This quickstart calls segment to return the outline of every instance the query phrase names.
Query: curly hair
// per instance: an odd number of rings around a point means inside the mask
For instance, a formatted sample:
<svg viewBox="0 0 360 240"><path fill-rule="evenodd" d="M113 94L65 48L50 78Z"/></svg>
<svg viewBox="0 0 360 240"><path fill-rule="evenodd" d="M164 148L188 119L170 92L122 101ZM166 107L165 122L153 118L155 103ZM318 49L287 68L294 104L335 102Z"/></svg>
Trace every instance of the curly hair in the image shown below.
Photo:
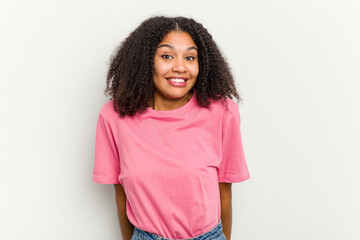
<svg viewBox="0 0 360 240"><path fill-rule="evenodd" d="M110 100L114 99L113 104L114 110L119 113L121 118L127 115L133 116L138 112L140 114L148 108L150 99L153 97L154 89L152 78L153 78L154 57L158 45L169 31L183 31L189 34L198 48L199 73L196 81L193 87L196 91L196 99L199 105L207 108L211 105L211 101L217 101L222 99L228 109L226 98L227 97L232 99L233 95L239 103L241 99L237 91L233 77L228 64L222 55L211 35L203 25L190 18L180 17L172 17L156 16L143 21L116 49L110 59L110 65L107 75L105 94L110 96Z"/></svg>

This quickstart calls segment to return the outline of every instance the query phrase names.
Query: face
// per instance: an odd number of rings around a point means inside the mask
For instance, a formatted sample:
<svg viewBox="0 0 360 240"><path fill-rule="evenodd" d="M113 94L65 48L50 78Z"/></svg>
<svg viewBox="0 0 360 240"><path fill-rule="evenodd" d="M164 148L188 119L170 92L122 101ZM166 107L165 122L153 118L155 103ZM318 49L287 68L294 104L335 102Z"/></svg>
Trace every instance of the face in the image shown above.
<svg viewBox="0 0 360 240"><path fill-rule="evenodd" d="M157 50L154 57L154 66L153 81L155 89L154 95L155 99L161 99L166 101L177 100L186 97L194 85L196 81L199 71L197 47L189 34L182 31L171 31L166 35L158 46Z"/></svg>

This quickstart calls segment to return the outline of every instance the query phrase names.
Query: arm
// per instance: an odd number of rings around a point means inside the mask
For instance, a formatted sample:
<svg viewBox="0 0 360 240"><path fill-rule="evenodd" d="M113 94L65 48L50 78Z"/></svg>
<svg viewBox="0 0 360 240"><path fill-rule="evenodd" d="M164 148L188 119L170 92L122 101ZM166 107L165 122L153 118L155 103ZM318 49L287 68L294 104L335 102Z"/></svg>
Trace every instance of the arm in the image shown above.
<svg viewBox="0 0 360 240"><path fill-rule="evenodd" d="M232 198L231 187L231 183L220 183L219 181L220 198L221 204L221 217L223 229L223 231L227 240L231 240L232 217Z"/></svg>
<svg viewBox="0 0 360 240"><path fill-rule="evenodd" d="M130 240L133 234L134 227L130 221L128 219L126 213L126 197L125 192L121 184L114 184L116 201L117 209L118 213L119 223L123 240Z"/></svg>

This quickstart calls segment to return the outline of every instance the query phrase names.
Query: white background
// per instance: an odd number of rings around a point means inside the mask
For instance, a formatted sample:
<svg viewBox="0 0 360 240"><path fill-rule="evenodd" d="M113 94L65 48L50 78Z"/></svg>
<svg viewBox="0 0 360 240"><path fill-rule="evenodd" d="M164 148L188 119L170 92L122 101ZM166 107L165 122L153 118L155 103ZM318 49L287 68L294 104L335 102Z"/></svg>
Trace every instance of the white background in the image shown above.
<svg viewBox="0 0 360 240"><path fill-rule="evenodd" d="M124 1L96 0L25 1L2 1L0 8L0 48L1 66L0 105L1 109L0 128L1 143L0 182L0 239L62 240L67 239L76 240L121 239L116 213L113 186L96 184L91 181L93 164L96 122L99 109L107 100L103 93L109 57L118 44L145 19L154 15L185 16L194 18L208 28L232 67L243 102L240 106L244 146L251 177L249 181L233 184L233 240L317 240L360 239L358 228L360 224L360 105L360 1L312 0L190 1Z"/></svg>

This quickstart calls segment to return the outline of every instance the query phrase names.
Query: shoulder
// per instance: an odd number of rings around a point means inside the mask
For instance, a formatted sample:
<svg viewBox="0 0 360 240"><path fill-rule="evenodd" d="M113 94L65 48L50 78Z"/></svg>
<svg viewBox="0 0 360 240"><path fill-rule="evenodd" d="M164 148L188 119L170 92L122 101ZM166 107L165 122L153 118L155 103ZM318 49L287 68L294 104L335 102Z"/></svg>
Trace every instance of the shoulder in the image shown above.
<svg viewBox="0 0 360 240"><path fill-rule="evenodd" d="M228 110L231 112L235 113L239 111L239 107L237 103L233 100L229 98L226 98L226 101L228 105Z"/></svg>
<svg viewBox="0 0 360 240"><path fill-rule="evenodd" d="M117 113L115 111L113 105L113 101L115 100L109 100L108 102L104 103L100 109L99 114L99 116L103 117L103 118L109 122Z"/></svg>
<svg viewBox="0 0 360 240"><path fill-rule="evenodd" d="M240 117L239 108L238 104L233 100L231 98L227 98L224 100L220 100L215 103L216 107L219 108L219 112L221 113L221 121L223 124L227 124L230 121L240 121Z"/></svg>
<svg viewBox="0 0 360 240"><path fill-rule="evenodd" d="M226 99L224 100L221 99L217 101L212 103L212 105L222 113L222 115L230 115L237 114L239 111L239 107L237 103L233 100L230 98L226 97Z"/></svg>

